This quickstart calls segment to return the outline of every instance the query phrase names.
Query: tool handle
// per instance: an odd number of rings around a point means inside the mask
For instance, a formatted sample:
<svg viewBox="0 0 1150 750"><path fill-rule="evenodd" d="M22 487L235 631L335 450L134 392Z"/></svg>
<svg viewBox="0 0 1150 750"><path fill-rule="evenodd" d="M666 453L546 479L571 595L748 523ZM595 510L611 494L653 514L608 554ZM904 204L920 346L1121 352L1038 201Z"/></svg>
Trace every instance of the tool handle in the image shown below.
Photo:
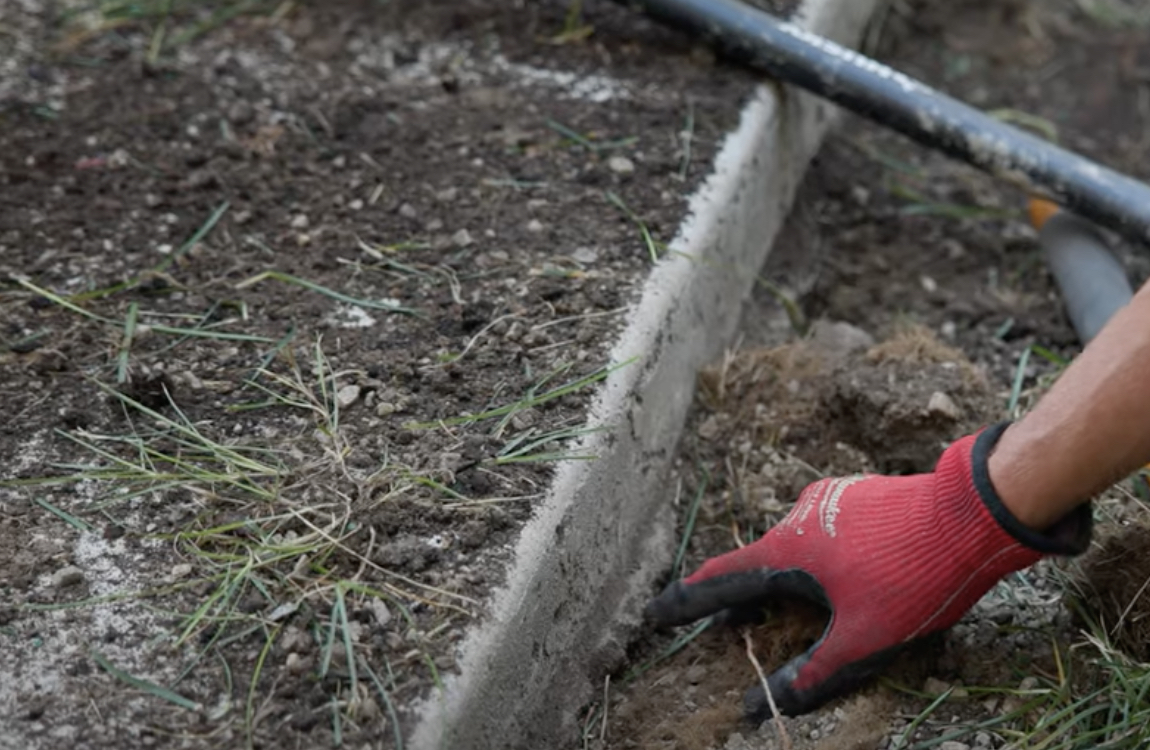
<svg viewBox="0 0 1150 750"><path fill-rule="evenodd" d="M899 132L928 147L934 148L1016 185L1031 194L1045 194L1080 215L1137 242L1150 245L1150 187L993 118L872 59L735 0L619 0L638 7L656 19L692 34L702 35L730 56Z"/></svg>
<svg viewBox="0 0 1150 750"><path fill-rule="evenodd" d="M1068 316L1082 343L1087 344L1099 333L1114 314L1132 300L1134 293L1122 263L1111 252L1103 236L1088 222L1070 213L1058 212L1043 223L1039 232L1039 240L1045 260L1060 290Z"/></svg>

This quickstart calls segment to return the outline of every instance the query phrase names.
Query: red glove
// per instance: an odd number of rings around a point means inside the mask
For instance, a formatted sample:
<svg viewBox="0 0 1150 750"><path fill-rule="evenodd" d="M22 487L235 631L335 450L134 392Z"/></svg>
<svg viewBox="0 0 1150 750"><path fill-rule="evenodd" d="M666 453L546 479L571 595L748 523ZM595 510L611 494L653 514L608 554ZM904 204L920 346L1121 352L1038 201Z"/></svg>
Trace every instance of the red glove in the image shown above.
<svg viewBox="0 0 1150 750"><path fill-rule="evenodd" d="M1073 555L1086 551L1092 525L1090 504L1082 505L1044 534L1023 526L1003 505L990 481L986 462L1006 423L954 442L942 455L933 473L903 477L863 476L822 480L807 487L787 517L755 543L708 561L688 579L672 583L648 607L648 616L661 625L681 625L715 613L717 622L734 623L755 620L769 598L800 595L830 609L831 621L816 645L769 676L768 684L779 711L789 715L804 714L857 687L883 668L903 645L951 626L1003 576L1033 564L1045 555ZM750 718L761 719L770 713L761 685L748 692L744 705Z"/></svg>

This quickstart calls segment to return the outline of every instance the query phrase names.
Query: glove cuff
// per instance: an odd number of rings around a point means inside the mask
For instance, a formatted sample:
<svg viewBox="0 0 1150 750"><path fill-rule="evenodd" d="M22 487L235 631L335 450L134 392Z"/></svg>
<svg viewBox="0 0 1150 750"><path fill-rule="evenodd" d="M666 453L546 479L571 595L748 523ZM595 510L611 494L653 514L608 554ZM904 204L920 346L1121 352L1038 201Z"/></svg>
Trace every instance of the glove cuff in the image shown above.
<svg viewBox="0 0 1150 750"><path fill-rule="evenodd" d="M1082 554L1088 549L1092 535L1093 517L1091 502L1087 502L1077 507L1045 532L1036 531L1020 522L1004 505L991 480L988 465L989 458L996 444L1011 422L1005 421L988 428L979 434L972 449L971 464L974 485L983 503L993 517L1005 531L1021 544L1037 552L1047 555L1074 556Z"/></svg>

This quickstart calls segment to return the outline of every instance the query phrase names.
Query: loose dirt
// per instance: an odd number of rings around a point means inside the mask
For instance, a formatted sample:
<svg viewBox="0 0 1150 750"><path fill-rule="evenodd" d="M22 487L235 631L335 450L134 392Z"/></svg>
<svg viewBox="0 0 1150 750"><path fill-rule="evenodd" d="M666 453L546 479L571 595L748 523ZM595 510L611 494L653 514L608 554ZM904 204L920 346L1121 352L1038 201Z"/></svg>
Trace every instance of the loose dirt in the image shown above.
<svg viewBox="0 0 1150 750"><path fill-rule="evenodd" d="M0 390L7 416L0 428L0 747L390 747L413 720L412 705L454 668L455 645L501 579L511 543L582 424L583 409L626 307L670 235L755 81L623 8L598 2L569 17L566 3L414 2L268 5L218 24L219 2L161 21L132 6L102 18L74 3L0 3Z"/></svg>
<svg viewBox="0 0 1150 750"><path fill-rule="evenodd" d="M727 357L701 373L698 404L680 450L678 506L686 543L678 571L687 574L709 557L754 540L785 514L800 490L816 478L865 470L898 473L929 470L946 442L1030 407L1078 345L1021 209L1025 197L855 117L831 135L804 184L795 208L763 274L770 279L744 313L743 340ZM1064 603L1065 571L1081 581L1087 611L1110 627L1131 656L1145 660L1145 566L1131 561L1149 557L1145 510L1132 492L1128 482L1099 501L1100 533L1094 550L1079 563L1041 564L1000 584L945 636L902 658L875 686L808 716L784 720L792 747L845 748L938 747L956 750L1005 747L1011 726L1025 732L1060 709L1061 670L1096 675L1081 641L1081 628ZM891 64L969 102L1046 132L1070 148L1143 179L1150 177L1150 91L1144 26L1089 15L1073 2L962 2L893 4L877 54ZM582 747L702 750L779 750L786 746L771 723L753 727L740 720L742 693L758 681L737 633L705 631L692 640L686 627L675 634L654 634L633 649L631 666L614 676L608 712L592 706ZM763 667L768 673L799 653L822 631L818 617L800 624L774 619L753 633ZM1150 276L1150 258L1143 249L1117 246L1135 285ZM947 690L949 698L922 715Z"/></svg>

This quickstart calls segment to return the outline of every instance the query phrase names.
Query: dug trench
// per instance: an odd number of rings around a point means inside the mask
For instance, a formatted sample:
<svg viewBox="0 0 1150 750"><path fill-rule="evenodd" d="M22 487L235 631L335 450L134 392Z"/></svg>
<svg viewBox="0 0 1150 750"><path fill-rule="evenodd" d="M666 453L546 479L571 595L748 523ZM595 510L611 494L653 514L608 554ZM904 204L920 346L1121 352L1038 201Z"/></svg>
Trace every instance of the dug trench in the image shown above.
<svg viewBox="0 0 1150 750"><path fill-rule="evenodd" d="M901 474L930 470L945 444L981 426L1026 413L1080 349L1022 210L1023 196L857 118L849 118L827 139L762 275L763 282L745 311L742 340L729 354L700 373L695 410L680 448L672 500L678 508L681 545L667 580L689 573L710 557L751 542L784 516L802 487L821 477L867 471ZM806 716L782 719L786 739L771 720L758 726L742 719L742 694L759 680L740 631L696 625L644 636L584 716L583 748L659 750L840 750L1026 747L1029 740L1058 748L1090 747L1103 740L1133 749L1149 740L1147 728L1078 717L1074 711L1146 712L1145 702L1113 687L1121 663L1145 681L1148 563L1150 559L1150 515L1144 507L1145 479L1133 476L1096 500L1096 538L1088 555L1074 561L1044 562L997 585L956 627L905 654L868 688ZM878 54L887 62L966 100L1036 125L1060 142L1145 180L1149 175L1146 107L1128 106L1127 87L1150 99L1150 88L1135 72L1150 64L1136 26L1107 23L1068 3L975 2L910 4L914 12L891 12ZM821 633L828 614L809 605L794 609L781 602L749 636L767 674L810 646ZM1150 276L1150 258L1145 249L1115 244L1135 286Z"/></svg>

